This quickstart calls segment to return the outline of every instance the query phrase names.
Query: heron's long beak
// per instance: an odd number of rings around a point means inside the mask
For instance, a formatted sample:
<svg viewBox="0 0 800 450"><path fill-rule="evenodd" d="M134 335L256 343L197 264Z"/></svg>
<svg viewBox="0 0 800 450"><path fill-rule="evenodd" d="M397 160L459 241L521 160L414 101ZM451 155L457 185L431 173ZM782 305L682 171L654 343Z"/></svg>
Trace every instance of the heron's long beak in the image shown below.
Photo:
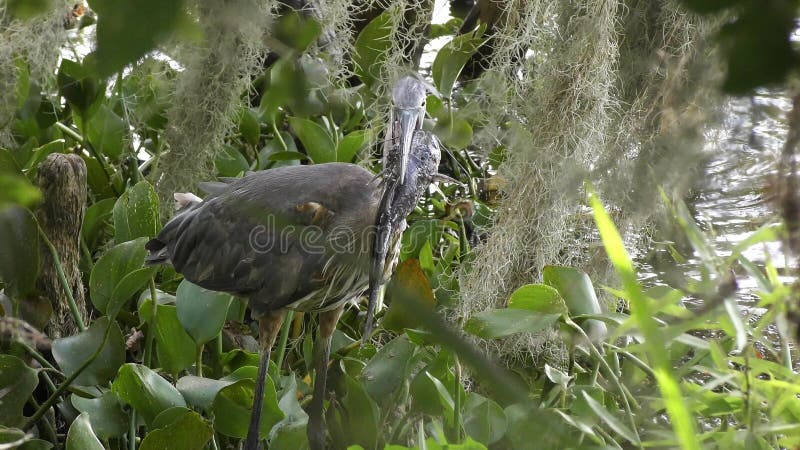
<svg viewBox="0 0 800 450"><path fill-rule="evenodd" d="M399 139L399 143L398 147L400 151L400 168L399 166L400 175L399 179L401 184L405 184L405 173L407 168L413 134L420 126L420 118L422 113L419 108L407 109L396 108L395 115L399 129L397 135Z"/></svg>

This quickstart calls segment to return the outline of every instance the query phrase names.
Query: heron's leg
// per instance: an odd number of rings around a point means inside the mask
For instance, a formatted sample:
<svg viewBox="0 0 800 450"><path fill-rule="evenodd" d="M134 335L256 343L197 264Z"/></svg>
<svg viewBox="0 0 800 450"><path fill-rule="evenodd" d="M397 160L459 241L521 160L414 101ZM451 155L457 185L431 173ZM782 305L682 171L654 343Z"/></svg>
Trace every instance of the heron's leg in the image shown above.
<svg viewBox="0 0 800 450"><path fill-rule="evenodd" d="M259 319L259 336L260 358L258 373L255 387L253 407L251 415L248 433L243 450L259 450L259 426L263 404L264 385L266 380L270 357L270 352L282 324L286 310L281 309L276 311L271 311L267 313Z"/></svg>
<svg viewBox="0 0 800 450"><path fill-rule="evenodd" d="M323 405L326 392L327 371L329 360L331 339L344 306L340 306L335 309L321 313L320 316L320 329L319 334L321 346L321 351L317 361L316 373L316 377L311 405L309 413L309 420L307 430L307 434L311 450L323 450L325 447L325 433L323 415Z"/></svg>

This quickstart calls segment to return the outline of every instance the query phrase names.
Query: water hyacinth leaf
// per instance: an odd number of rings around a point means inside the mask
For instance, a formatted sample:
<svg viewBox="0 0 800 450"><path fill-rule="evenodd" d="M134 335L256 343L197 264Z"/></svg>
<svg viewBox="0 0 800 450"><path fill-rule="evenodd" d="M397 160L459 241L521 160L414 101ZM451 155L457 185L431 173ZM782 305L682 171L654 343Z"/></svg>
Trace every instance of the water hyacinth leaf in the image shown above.
<svg viewBox="0 0 800 450"><path fill-rule="evenodd" d="M397 330L419 327L419 320L415 314L427 313L432 314L434 310L435 298L428 278L423 271L420 265L420 261L416 259L407 259L398 265L387 288L387 297L394 299L404 296L412 296L418 300L420 304L426 306L426 311L416 311L410 314L401 304L393 302L386 313L382 324L386 329Z"/></svg>
<svg viewBox="0 0 800 450"><path fill-rule="evenodd" d="M282 15L276 22L272 31L273 37L289 47L301 53L310 45L314 42L321 32L322 28L319 22L310 17L300 14L294 10L290 10Z"/></svg>
<svg viewBox="0 0 800 450"><path fill-rule="evenodd" d="M176 295L177 316L181 324L198 345L204 344L215 338L220 332L226 319L228 309L232 300L231 295L204 289L184 279L177 288Z"/></svg>
<svg viewBox="0 0 800 450"><path fill-rule="evenodd" d="M234 383L234 380L218 380L188 375L177 380L176 387L183 396L188 404L194 407L206 410L210 409L217 394L220 390Z"/></svg>
<svg viewBox="0 0 800 450"><path fill-rule="evenodd" d="M524 309L549 314L564 314L568 313L568 308L564 300L556 289L550 286L539 284L529 284L519 288L512 293L508 301L508 309Z"/></svg>
<svg viewBox="0 0 800 450"><path fill-rule="evenodd" d="M309 157L317 164L333 162L337 161L336 149L330 136L326 130L318 124L310 120L297 117L289 117L289 123L292 131L300 141Z"/></svg>
<svg viewBox="0 0 800 450"><path fill-rule="evenodd" d="M143 237L152 238L157 234L161 226L158 208L158 198L152 186L146 181L141 181L134 186L126 190L118 199L113 209L113 219L115 230L115 242L120 243Z"/></svg>
<svg viewBox="0 0 800 450"><path fill-rule="evenodd" d="M23 409L38 383L37 372L26 365L24 361L14 356L2 354L0 358L0 406L0 425L12 427L22 426L25 421L23 414Z"/></svg>
<svg viewBox="0 0 800 450"><path fill-rule="evenodd" d="M466 148L470 144L473 134L473 129L471 124L465 119L457 117L452 120L448 117L438 120L433 131L441 140L446 146L454 150Z"/></svg>
<svg viewBox="0 0 800 450"><path fill-rule="evenodd" d="M274 161L278 162L280 161L307 160L308 156L302 153L294 151L281 151L270 154L267 158L270 161Z"/></svg>
<svg viewBox="0 0 800 450"><path fill-rule="evenodd" d="M146 435L139 448L142 450L157 450L169 448L171 450L188 450L203 449L210 440L213 434L213 431L209 423L199 414L193 411L187 409L182 412L168 424L151 431ZM156 422L161 421L160 415Z"/></svg>
<svg viewBox="0 0 800 450"><path fill-rule="evenodd" d="M156 349L159 365L162 369L170 373L175 374L195 363L195 343L189 334L185 331L177 317L177 307L169 305L158 305L154 328L155 332Z"/></svg>
<svg viewBox="0 0 800 450"><path fill-rule="evenodd" d="M600 403L592 397L587 392L581 392L584 398L593 412L607 425L618 434L636 446L640 444L638 436L634 433Z"/></svg>
<svg viewBox="0 0 800 450"><path fill-rule="evenodd" d="M341 410L339 415L341 429L347 430L349 442L358 444L368 448L375 448L378 435L378 421L380 417L378 407L365 390L363 386L350 376L344 374L346 393L341 401Z"/></svg>
<svg viewBox="0 0 800 450"><path fill-rule="evenodd" d="M101 104L87 124L87 133L86 138L99 152L115 161L118 161L123 151L125 138L127 131L127 126L124 120L105 104Z"/></svg>
<svg viewBox="0 0 800 450"><path fill-rule="evenodd" d="M238 131L246 143L252 146L257 145L260 139L260 126L256 112L249 108L245 108L240 111L238 125Z"/></svg>
<svg viewBox="0 0 800 450"><path fill-rule="evenodd" d="M464 330L469 333L487 339L496 339L523 332L534 333L554 325L560 319L560 314L544 314L534 311L515 309L492 309L472 315L464 326Z"/></svg>
<svg viewBox="0 0 800 450"><path fill-rule="evenodd" d="M50 450L54 448L53 443L40 439L31 439L26 441L16 448L18 450Z"/></svg>
<svg viewBox="0 0 800 450"><path fill-rule="evenodd" d="M87 413L81 413L76 420L71 423L66 440L66 450L104 450L105 448L95 434L93 430Z"/></svg>
<svg viewBox="0 0 800 450"><path fill-rule="evenodd" d="M374 357L370 360L362 371L361 376L365 390L377 401L388 398L402 383L405 367L415 348L406 335L400 335L382 347Z"/></svg>
<svg viewBox="0 0 800 450"><path fill-rule="evenodd" d="M253 405L255 382L250 379L243 379L221 389L214 400L212 408L214 416L214 429L224 435L236 438L242 438L246 437L250 417ZM278 405L275 387L271 379L267 377L264 389L263 399L264 403L259 428L259 435L261 439L265 438L274 425L285 417Z"/></svg>
<svg viewBox="0 0 800 450"><path fill-rule="evenodd" d="M379 78L388 53L392 45L391 37L393 28L391 14L387 11L374 18L359 34L354 46L355 50L353 57L354 69L356 74L365 85L370 86Z"/></svg>
<svg viewBox="0 0 800 450"><path fill-rule="evenodd" d="M585 315L591 314L596 315L602 314L602 308L596 294L591 280L587 274L572 267L556 266L545 266L543 270L543 280L545 284L555 288L566 303L570 316ZM595 320L587 320L582 326L593 341L599 341L607 335L607 326L602 322Z"/></svg>
<svg viewBox="0 0 800 450"><path fill-rule="evenodd" d="M120 329L116 322L111 321L106 315L96 320L84 331L75 335L57 339L53 342L52 353L58 365L68 377L73 374L100 348L108 328L108 335L100 353L75 379L74 384L85 386L103 384L111 380L125 361L125 343Z"/></svg>
<svg viewBox="0 0 800 450"><path fill-rule="evenodd" d="M117 285L114 290L107 306L107 316L115 318L123 306L138 292L144 287L156 271L156 267L146 267L134 271L126 275Z"/></svg>
<svg viewBox="0 0 800 450"><path fill-rule="evenodd" d="M143 0L136 2L125 2L121 3L111 0L93 0L90 5L98 15L97 32L97 49L94 54L97 73L104 77L120 71L128 64L133 63L155 47L163 39L169 35L184 18L185 14L182 0ZM140 25L147 23L146 27Z"/></svg>
<svg viewBox="0 0 800 450"><path fill-rule="evenodd" d="M31 291L34 287L40 268L38 227L31 213L25 209L17 206L13 206L0 210L0 236L4 237L0 241L0 279L4 284L5 293L13 298L19 298Z"/></svg>
<svg viewBox="0 0 800 450"><path fill-rule="evenodd" d="M129 414L123 409L123 405L115 393L111 391L105 391L102 395L96 398L85 398L72 394L70 398L72 404L79 412L88 414L91 426L98 438L104 441L113 438L118 438L128 432L129 422Z"/></svg>
<svg viewBox="0 0 800 450"><path fill-rule="evenodd" d="M306 425L309 417L299 404L297 396L297 383L295 377L290 377L290 381L284 385L283 392L279 401L279 408L284 412L285 417L271 429L269 438L270 444L273 448L282 448L303 449L308 448L308 442L306 432Z"/></svg>
<svg viewBox="0 0 800 450"><path fill-rule="evenodd" d="M160 413L175 406L186 406L186 402L178 390L154 371L143 365L128 363L121 367L112 385L112 389L122 401L132 406L144 419L147 424L151 424Z"/></svg>
<svg viewBox="0 0 800 450"><path fill-rule="evenodd" d="M250 166L247 160L237 148L227 144L222 146L223 151L218 153L215 160L215 166L219 175L220 176L235 177L249 170Z"/></svg>
<svg viewBox="0 0 800 450"><path fill-rule="evenodd" d="M147 240L145 237L119 244L109 250L98 259L91 273L89 283L90 297L94 306L100 311L105 313L109 302L117 286L125 276L134 271L140 269L143 265L146 251L144 245Z"/></svg>
<svg viewBox="0 0 800 450"><path fill-rule="evenodd" d="M469 393L464 404L463 427L468 436L486 445L492 444L500 440L506 432L507 424L505 413L503 409L493 400L487 398L475 393Z"/></svg>
<svg viewBox="0 0 800 450"><path fill-rule="evenodd" d="M485 25L481 25L480 27L472 32L457 36L439 50L435 58L431 68L431 74L433 78L434 84L441 94L449 98L454 85L465 65L471 57L486 40L482 36L485 30Z"/></svg>
<svg viewBox="0 0 800 450"><path fill-rule="evenodd" d="M366 144L370 138L370 134L368 130L357 130L347 134L341 141L340 140L336 149L336 160L339 162L350 162Z"/></svg>

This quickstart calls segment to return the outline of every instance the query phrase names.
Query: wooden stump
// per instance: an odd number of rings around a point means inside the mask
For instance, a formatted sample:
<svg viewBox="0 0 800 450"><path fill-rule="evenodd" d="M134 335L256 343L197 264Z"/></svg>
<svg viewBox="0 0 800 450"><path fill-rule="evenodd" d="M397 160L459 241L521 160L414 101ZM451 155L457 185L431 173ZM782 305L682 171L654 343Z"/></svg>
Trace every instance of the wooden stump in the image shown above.
<svg viewBox="0 0 800 450"><path fill-rule="evenodd" d="M55 154L49 156L39 165L36 183L42 192L44 200L36 212L39 224L57 251L67 282L71 288L79 313L87 324L87 314L84 291L79 267L80 259L80 232L87 204L87 171L85 163L77 154ZM51 339L76 334L78 327L71 313L67 295L62 285L51 252L43 243L40 248L42 265L37 287L41 295L51 302L54 313L46 330Z"/></svg>

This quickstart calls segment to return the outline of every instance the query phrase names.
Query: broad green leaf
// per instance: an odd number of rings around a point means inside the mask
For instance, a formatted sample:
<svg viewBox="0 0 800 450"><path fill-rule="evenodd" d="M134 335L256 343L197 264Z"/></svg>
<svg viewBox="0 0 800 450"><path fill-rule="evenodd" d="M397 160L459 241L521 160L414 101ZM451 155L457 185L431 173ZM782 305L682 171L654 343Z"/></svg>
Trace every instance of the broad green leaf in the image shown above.
<svg viewBox="0 0 800 450"><path fill-rule="evenodd" d="M156 353L158 358L159 366L164 370L172 374L176 374L195 363L195 343L181 325L178 319L176 307L168 305L158 305L155 326Z"/></svg>
<svg viewBox="0 0 800 450"><path fill-rule="evenodd" d="M238 131L247 144L253 146L257 145L260 139L260 126L257 115L254 111L249 108L243 108L239 114Z"/></svg>
<svg viewBox="0 0 800 450"><path fill-rule="evenodd" d="M508 301L508 309L523 309L548 314L566 314L568 310L567 306L557 290L555 288L541 284L529 284L519 288L512 293Z"/></svg>
<svg viewBox="0 0 800 450"><path fill-rule="evenodd" d="M117 285L114 290L107 306L107 316L115 318L123 306L137 293L144 287L156 271L156 267L148 267L135 270L124 277Z"/></svg>
<svg viewBox="0 0 800 450"><path fill-rule="evenodd" d="M206 410L210 409L217 394L221 389L234 383L234 380L218 380L188 375L179 379L176 386L189 405Z"/></svg>
<svg viewBox="0 0 800 450"><path fill-rule="evenodd" d="M14 206L0 210L0 261L0 279L4 284L5 293L14 299L19 298L31 291L34 287L40 268L38 227L31 213L23 208Z"/></svg>
<svg viewBox="0 0 800 450"><path fill-rule="evenodd" d="M343 374L346 392L339 406L342 410L330 411L335 408L329 408L329 414L338 413L340 419L339 428L347 431L349 442L359 444L367 448L375 448L378 436L378 421L380 417L378 407L365 390L363 386L350 376Z"/></svg>
<svg viewBox="0 0 800 450"><path fill-rule="evenodd" d="M184 4L183 0L140 0L136 2L119 2L112 0L91 0L91 6L98 15L97 32L97 49L93 55L97 63L96 68L99 75L104 77L120 71L127 65L134 62L156 47L158 43L171 34L185 18Z"/></svg>
<svg viewBox="0 0 800 450"><path fill-rule="evenodd" d="M238 176L250 169L248 161L237 148L227 144L222 146L223 151L217 154L215 161L215 166L219 175L221 176L232 177Z"/></svg>
<svg viewBox="0 0 800 450"><path fill-rule="evenodd" d="M87 125L87 133L86 138L99 152L115 161L118 161L124 149L124 142L128 129L124 120L111 110L107 104L101 104Z"/></svg>
<svg viewBox="0 0 800 450"><path fill-rule="evenodd" d="M303 160L307 160L308 156L302 153L294 151L283 151L279 152L273 153L268 156L268 161L282 161Z"/></svg>
<svg viewBox="0 0 800 450"><path fill-rule="evenodd" d="M95 434L92 428L89 417L87 413L81 413L72 423L67 434L66 445L66 450L104 450L105 448Z"/></svg>
<svg viewBox="0 0 800 450"><path fill-rule="evenodd" d="M14 356L6 354L0 354L0 406L0 425L12 427L22 426L25 421L23 414L23 408L38 384L37 372L26 365L24 361Z"/></svg>
<svg viewBox="0 0 800 450"><path fill-rule="evenodd" d="M272 33L273 37L287 46L300 53L304 52L308 46L314 42L321 32L322 28L318 21L309 15L304 14L302 15L290 8L286 13L283 13L273 26Z"/></svg>
<svg viewBox="0 0 800 450"><path fill-rule="evenodd" d="M100 347L108 327L110 327L106 341L96 359L75 379L74 384L85 386L103 384L112 379L120 367L125 361L125 343L120 329L116 322L111 322L106 315L96 320L84 331L75 335L57 339L53 342L52 349L54 358L61 369L68 377L76 372Z"/></svg>
<svg viewBox="0 0 800 450"><path fill-rule="evenodd" d="M184 279L177 289L176 296L177 316L181 324L198 345L204 344L215 338L220 332L225 322L229 306L232 300L231 295L204 289Z"/></svg>
<svg viewBox="0 0 800 450"><path fill-rule="evenodd" d="M455 83L463 68L469 59L486 40L482 36L485 30L485 26L482 26L472 32L457 36L439 50L432 65L431 72L435 85L441 94L449 98Z"/></svg>
<svg viewBox="0 0 800 450"><path fill-rule="evenodd" d="M119 438L129 431L129 414L123 409L123 405L115 393L111 391L105 391L100 397L94 398L85 398L72 394L70 398L72 405L79 411L83 413L87 413L92 427L99 439L106 440L113 438Z"/></svg>
<svg viewBox="0 0 800 450"><path fill-rule="evenodd" d="M369 139L370 135L369 130L357 130L350 133L340 140L336 149L336 160L339 162L351 162L355 155L365 146Z"/></svg>
<svg viewBox="0 0 800 450"><path fill-rule="evenodd" d="M472 438L486 445L492 444L500 440L506 432L507 424L505 413L501 407L493 400L471 392L467 396L464 406L463 423L465 432Z"/></svg>
<svg viewBox="0 0 800 450"><path fill-rule="evenodd" d="M292 131L297 137L303 145L308 156L317 164L337 161L336 149L330 136L324 128L316 123L310 120L297 117L289 117L289 123Z"/></svg>
<svg viewBox="0 0 800 450"><path fill-rule="evenodd" d="M473 134L473 130L471 124L465 119L457 117L452 121L447 117L437 121L433 131L447 147L454 149L461 149L465 148L470 144Z"/></svg>
<svg viewBox="0 0 800 450"><path fill-rule="evenodd" d="M0 448L5 449L24 449L28 443L32 442L34 437L32 433L26 433L22 430L17 428L9 428L0 424Z"/></svg>
<svg viewBox="0 0 800 450"><path fill-rule="evenodd" d="M142 237L152 238L156 236L161 227L158 206L158 198L152 186L146 181L141 181L134 186L125 191L119 198L113 208L113 219L115 230L115 243L121 243Z"/></svg>
<svg viewBox="0 0 800 450"><path fill-rule="evenodd" d="M6 4L7 12L10 14L11 18L23 20L29 20L48 12L53 6L53 4L47 0L7 0Z"/></svg>
<svg viewBox="0 0 800 450"><path fill-rule="evenodd" d="M89 283L90 297L93 304L99 311L105 313L114 291L120 283L127 275L143 266L146 251L144 247L147 238L141 238L119 244L109 250L98 259L91 273Z"/></svg>
<svg viewBox="0 0 800 450"><path fill-rule="evenodd" d="M211 440L213 433L211 426L205 421L201 415L193 411L185 410L169 424L151 431L146 435L139 448L142 450L159 450L163 449L178 450L192 450L203 449L207 443Z"/></svg>
<svg viewBox="0 0 800 450"><path fill-rule="evenodd" d="M247 435L249 420L253 406L255 382L250 379L243 379L221 389L214 400L212 408L214 417L214 427L216 431L225 435L237 438L243 438ZM265 438L273 426L285 417L278 405L275 387L271 379L267 376L264 388L263 405L261 420L259 426L259 435L261 439Z"/></svg>
<svg viewBox="0 0 800 450"><path fill-rule="evenodd" d="M282 448L303 449L308 448L308 442L306 432L306 425L309 417L299 404L297 397L297 383L295 377L290 377L290 381L284 385L283 392L279 401L279 408L286 415L283 419L273 427L270 433L269 441L272 448Z"/></svg>
<svg viewBox="0 0 800 450"><path fill-rule="evenodd" d="M355 51L353 59L355 73L367 86L371 86L381 77L381 71L386 59L387 54L393 44L391 40L393 28L391 13L387 11L374 18L359 34L354 45Z"/></svg>
<svg viewBox="0 0 800 450"><path fill-rule="evenodd" d="M389 397L403 382L405 367L415 348L406 335L400 335L384 346L377 353L367 364L361 372L361 376L364 388L377 402L381 402Z"/></svg>
<svg viewBox="0 0 800 450"><path fill-rule="evenodd" d="M522 332L534 333L550 327L558 321L560 314L543 314L538 312L516 309L494 309L474 314L464 326L464 330L471 334L488 339L499 338Z"/></svg>
<svg viewBox="0 0 800 450"><path fill-rule="evenodd" d="M602 314L602 308L594 290L591 280L586 273L570 267L556 266L545 266L543 270L543 278L544 284L551 286L557 290L565 302L571 316L590 314ZM596 342L602 340L607 334L607 327L602 321L588 320L582 326L591 340Z"/></svg>
<svg viewBox="0 0 800 450"><path fill-rule="evenodd" d="M57 74L57 81L59 92L67 101L71 106L78 110L83 120L88 119L99 104L98 99L102 98L104 88L100 82L93 76L90 70L80 63L63 58Z"/></svg>
<svg viewBox="0 0 800 450"><path fill-rule="evenodd" d="M177 389L155 372L143 365L128 363L121 367L112 385L112 389L122 401L132 406L144 419L147 424L151 424L160 413L172 407L179 406L186 406L185 400Z"/></svg>

